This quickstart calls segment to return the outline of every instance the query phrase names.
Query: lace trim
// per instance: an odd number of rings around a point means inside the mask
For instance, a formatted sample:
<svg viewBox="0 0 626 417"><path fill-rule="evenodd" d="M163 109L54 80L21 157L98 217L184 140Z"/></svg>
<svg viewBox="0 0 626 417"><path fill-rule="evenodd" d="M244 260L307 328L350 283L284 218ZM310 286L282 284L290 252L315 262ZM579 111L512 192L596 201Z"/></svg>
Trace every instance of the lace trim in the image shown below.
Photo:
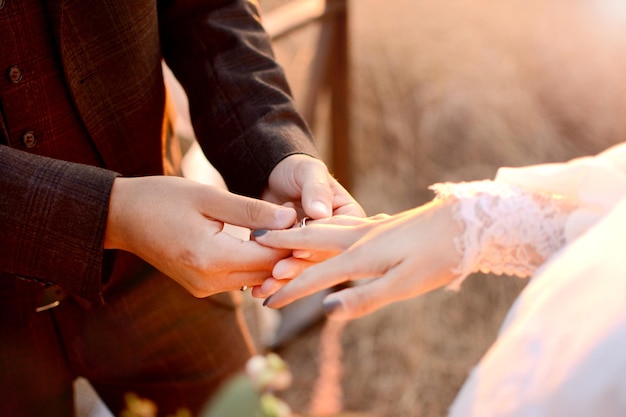
<svg viewBox="0 0 626 417"><path fill-rule="evenodd" d="M557 195L545 193L533 193L512 185L495 181L476 181L461 183L439 183L429 187L436 192L437 199L455 198L458 202L452 214L464 232L454 240L456 249L462 256L461 263L451 271L459 275L447 288L458 289L466 277L475 272L511 275L528 278L550 256L565 244L564 226L569 215L576 207L575 202Z"/></svg>

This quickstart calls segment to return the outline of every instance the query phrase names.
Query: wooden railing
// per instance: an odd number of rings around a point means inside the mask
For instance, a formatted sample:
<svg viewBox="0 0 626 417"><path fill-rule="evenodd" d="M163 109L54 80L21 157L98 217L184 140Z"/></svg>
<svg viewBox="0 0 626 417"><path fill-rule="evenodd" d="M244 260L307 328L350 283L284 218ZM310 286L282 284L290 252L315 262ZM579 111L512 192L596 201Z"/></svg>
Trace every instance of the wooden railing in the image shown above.
<svg viewBox="0 0 626 417"><path fill-rule="evenodd" d="M349 75L348 4L347 0L292 0L263 14L263 23L265 28L275 42L279 41L295 31L313 24L321 25L315 49L315 55L311 66L303 101L300 105L303 116L311 126L315 125L319 94L326 91L330 94L329 134L331 154L327 162L335 177L349 190L352 185L350 151L350 107L348 79Z"/></svg>

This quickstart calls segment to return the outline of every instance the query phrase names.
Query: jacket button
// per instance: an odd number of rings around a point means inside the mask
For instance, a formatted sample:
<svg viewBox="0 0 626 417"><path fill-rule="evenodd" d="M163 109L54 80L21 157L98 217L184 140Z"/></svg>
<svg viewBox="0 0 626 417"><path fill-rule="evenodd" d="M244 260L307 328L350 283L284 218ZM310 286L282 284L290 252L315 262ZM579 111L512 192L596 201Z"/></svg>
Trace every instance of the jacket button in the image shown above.
<svg viewBox="0 0 626 417"><path fill-rule="evenodd" d="M2 9L5 5L5 0L0 0L0 9Z"/></svg>
<svg viewBox="0 0 626 417"><path fill-rule="evenodd" d="M8 76L9 80L13 83L18 83L22 80L23 76L21 69L17 66L13 66L9 68L8 72Z"/></svg>
<svg viewBox="0 0 626 417"><path fill-rule="evenodd" d="M23 143L27 148L31 148L35 145L37 141L35 135L33 131L27 131L22 135L22 139Z"/></svg>

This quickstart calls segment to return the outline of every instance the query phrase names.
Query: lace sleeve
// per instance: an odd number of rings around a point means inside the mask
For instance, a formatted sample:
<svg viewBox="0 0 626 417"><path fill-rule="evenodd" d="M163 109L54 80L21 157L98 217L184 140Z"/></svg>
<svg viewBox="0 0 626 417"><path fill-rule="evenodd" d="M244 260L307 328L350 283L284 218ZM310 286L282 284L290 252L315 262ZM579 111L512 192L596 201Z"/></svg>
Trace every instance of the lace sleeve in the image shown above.
<svg viewBox="0 0 626 417"><path fill-rule="evenodd" d="M454 211L454 217L461 227L463 233L454 240L456 248L462 256L461 262L453 271L458 277L448 287L457 290L465 278L472 273L477 272L513 275L520 277L529 277L550 256L565 244L564 226L568 216L576 207L576 202L554 194L530 192L516 186L496 181L477 181L462 183L442 183L431 186L438 199L453 198L459 202Z"/></svg>

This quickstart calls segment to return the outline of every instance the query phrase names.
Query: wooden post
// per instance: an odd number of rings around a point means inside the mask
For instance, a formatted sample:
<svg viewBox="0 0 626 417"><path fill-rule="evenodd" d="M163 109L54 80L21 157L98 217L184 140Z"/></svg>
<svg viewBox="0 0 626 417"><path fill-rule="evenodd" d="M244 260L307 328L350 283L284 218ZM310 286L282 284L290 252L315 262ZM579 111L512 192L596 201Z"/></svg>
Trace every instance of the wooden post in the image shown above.
<svg viewBox="0 0 626 417"><path fill-rule="evenodd" d="M343 186L349 190L352 184L350 149L350 115L348 13L347 0L293 0L271 11L264 15L264 26L274 41L278 40L290 33L314 22L320 22L322 26L319 37L307 87L302 105L302 112L307 122L313 125L317 106L319 92L327 88L330 92L330 148L332 154L329 161L330 169Z"/></svg>
<svg viewBox="0 0 626 417"><path fill-rule="evenodd" d="M334 15L333 20L335 38L332 44L328 79L330 84L331 98L331 112L332 168L336 177L346 189L350 189L352 185L351 170L350 137L350 110L349 105L350 101L349 76L349 41L347 0L326 0L329 6L334 3L343 3L344 7Z"/></svg>

